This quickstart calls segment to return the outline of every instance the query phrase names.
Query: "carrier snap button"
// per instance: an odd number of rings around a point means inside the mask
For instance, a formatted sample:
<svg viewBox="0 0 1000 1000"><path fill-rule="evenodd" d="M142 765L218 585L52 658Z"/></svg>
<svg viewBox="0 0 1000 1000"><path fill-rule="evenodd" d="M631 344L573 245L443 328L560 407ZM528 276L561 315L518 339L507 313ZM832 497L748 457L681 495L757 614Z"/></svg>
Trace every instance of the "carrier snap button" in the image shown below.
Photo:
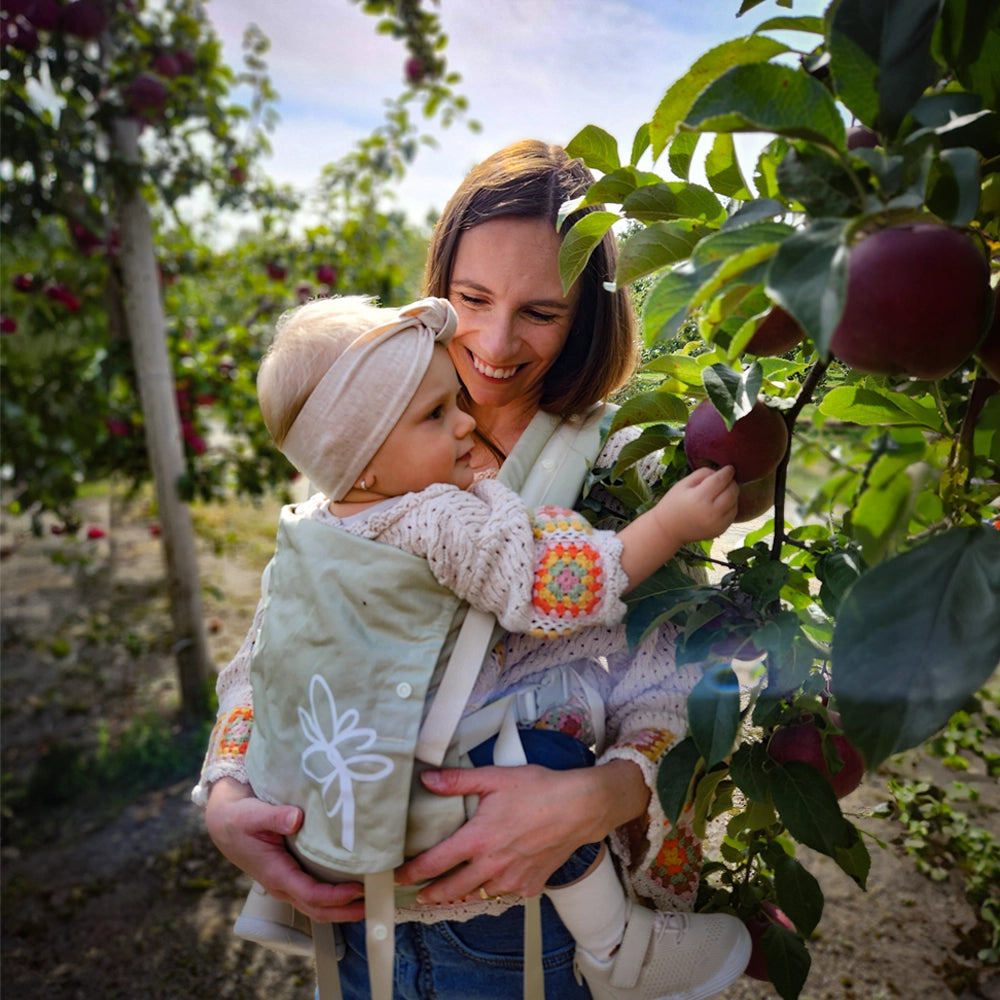
<svg viewBox="0 0 1000 1000"><path fill-rule="evenodd" d="M371 932L373 939L377 941L384 941L388 936L388 928L383 924L378 924L373 926Z"/></svg>
<svg viewBox="0 0 1000 1000"><path fill-rule="evenodd" d="M549 459L544 459L541 464L543 469L549 471L554 468L554 464L553 460Z"/></svg>
<svg viewBox="0 0 1000 1000"><path fill-rule="evenodd" d="M403 681L398 684L396 688L396 693L402 700L410 697L412 693L412 686L407 682Z"/></svg>

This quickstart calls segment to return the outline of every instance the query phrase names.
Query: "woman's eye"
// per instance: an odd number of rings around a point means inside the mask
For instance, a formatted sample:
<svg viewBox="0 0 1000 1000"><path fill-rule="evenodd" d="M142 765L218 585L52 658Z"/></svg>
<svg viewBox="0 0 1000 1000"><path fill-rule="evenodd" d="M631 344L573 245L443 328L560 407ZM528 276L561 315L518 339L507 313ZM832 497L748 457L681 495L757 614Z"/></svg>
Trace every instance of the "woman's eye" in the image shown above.
<svg viewBox="0 0 1000 1000"><path fill-rule="evenodd" d="M533 321L543 323L553 322L557 317L553 314L533 310L529 310L527 314Z"/></svg>
<svg viewBox="0 0 1000 1000"><path fill-rule="evenodd" d="M466 305L475 306L481 305L485 300L479 297L468 294L467 293L459 292L458 297L461 302Z"/></svg>

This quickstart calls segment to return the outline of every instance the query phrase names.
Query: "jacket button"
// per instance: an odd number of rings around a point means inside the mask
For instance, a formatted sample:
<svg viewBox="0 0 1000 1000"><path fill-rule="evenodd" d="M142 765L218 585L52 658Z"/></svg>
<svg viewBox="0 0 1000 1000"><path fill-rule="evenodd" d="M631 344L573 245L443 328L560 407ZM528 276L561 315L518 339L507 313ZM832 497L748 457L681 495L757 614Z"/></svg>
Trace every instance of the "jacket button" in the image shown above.
<svg viewBox="0 0 1000 1000"><path fill-rule="evenodd" d="M403 681L398 684L396 688L396 693L402 700L410 697L412 693L412 686L407 682Z"/></svg>

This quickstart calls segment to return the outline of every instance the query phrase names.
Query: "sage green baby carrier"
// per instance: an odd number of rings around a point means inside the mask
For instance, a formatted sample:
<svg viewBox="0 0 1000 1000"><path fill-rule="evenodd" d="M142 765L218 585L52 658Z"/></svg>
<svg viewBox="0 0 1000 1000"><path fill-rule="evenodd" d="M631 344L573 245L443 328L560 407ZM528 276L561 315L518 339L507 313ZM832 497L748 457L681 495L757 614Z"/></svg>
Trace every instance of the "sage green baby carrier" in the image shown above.
<svg viewBox="0 0 1000 1000"><path fill-rule="evenodd" d="M268 802L300 806L304 813L302 828L287 842L304 869L323 881L364 881L368 965L373 1000L391 1000L393 989L394 907L411 903L417 887L393 888L392 871L404 861L441 841L466 822L466 805L460 798L435 796L425 790L416 775L420 768L468 764L455 731L483 660L498 630L494 618L469 607L437 582L423 558L331 528L297 512L294 504L282 511L265 601L265 612L252 657L254 727L247 754L247 772L256 796ZM538 413L503 466L499 478L532 505L574 506L603 441L614 408L597 406L587 417L564 420ZM537 897L526 902L525 996L537 1000L544 995ZM340 996L331 925L313 924L321 1000ZM509 736L497 744L496 763L524 763L519 740Z"/></svg>

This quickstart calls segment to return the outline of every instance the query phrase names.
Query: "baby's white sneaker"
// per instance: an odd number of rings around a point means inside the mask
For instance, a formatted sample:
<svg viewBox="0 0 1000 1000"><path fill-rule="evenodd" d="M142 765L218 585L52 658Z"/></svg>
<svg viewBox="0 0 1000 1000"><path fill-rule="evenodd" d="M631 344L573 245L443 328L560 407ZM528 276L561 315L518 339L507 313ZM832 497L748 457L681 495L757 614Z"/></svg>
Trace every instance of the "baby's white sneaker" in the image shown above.
<svg viewBox="0 0 1000 1000"><path fill-rule="evenodd" d="M254 882L241 912L234 925L234 933L238 936L285 954L311 957L314 951L310 920L291 904L271 897L259 883Z"/></svg>
<svg viewBox="0 0 1000 1000"><path fill-rule="evenodd" d="M624 936L617 951L602 963L578 946L576 954L576 975L585 980L594 1000L709 1000L737 979L743 972L750 957L751 939L746 927L734 916L723 914L693 914L656 911L632 904Z"/></svg>

